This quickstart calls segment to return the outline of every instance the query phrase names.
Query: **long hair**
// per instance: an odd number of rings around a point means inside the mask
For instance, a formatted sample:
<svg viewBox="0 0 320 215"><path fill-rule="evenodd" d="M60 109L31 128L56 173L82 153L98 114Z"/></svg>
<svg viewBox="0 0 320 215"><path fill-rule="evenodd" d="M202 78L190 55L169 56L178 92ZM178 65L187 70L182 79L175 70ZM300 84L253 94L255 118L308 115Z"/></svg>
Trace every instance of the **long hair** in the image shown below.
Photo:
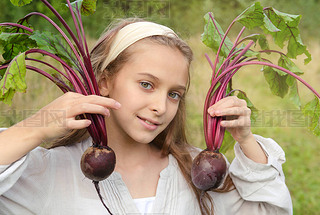
<svg viewBox="0 0 320 215"><path fill-rule="evenodd" d="M164 156L171 154L175 157L177 161L182 174L197 198L202 214L213 214L213 202L209 194L196 188L191 181L191 176L192 156L190 154L192 147L187 140L185 128L186 119L185 94L180 101L177 112L174 118L165 130L160 133L150 144L153 144L159 148ZM104 59L108 56L111 43L119 30L130 23L141 21L144 21L140 19L126 19L109 26L96 43L91 52L90 56L94 72L98 82L102 79L112 79L128 60L133 55L128 48L118 55L119 56L108 65L107 68L103 68ZM193 54L191 49L184 41L177 37L169 37L159 35L161 36L153 36L142 39L179 50L187 60L189 68L193 58ZM89 136L85 128L80 130L74 130L64 137L54 142L50 148L77 142L86 138ZM231 178L228 176L223 188L216 191L221 192L229 191L233 184ZM188 88L190 81L190 74L188 73L189 76L188 81Z"/></svg>

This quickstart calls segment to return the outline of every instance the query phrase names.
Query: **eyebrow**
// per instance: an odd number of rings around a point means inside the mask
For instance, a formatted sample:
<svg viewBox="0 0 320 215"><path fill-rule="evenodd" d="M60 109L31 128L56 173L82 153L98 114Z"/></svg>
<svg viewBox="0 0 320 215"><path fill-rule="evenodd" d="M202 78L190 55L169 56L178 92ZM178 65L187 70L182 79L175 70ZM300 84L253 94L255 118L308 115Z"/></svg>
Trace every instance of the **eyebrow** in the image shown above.
<svg viewBox="0 0 320 215"><path fill-rule="evenodd" d="M138 75L147 76L155 81L159 82L160 81L159 78L158 78L155 76L151 74L147 73L138 73Z"/></svg>
<svg viewBox="0 0 320 215"><path fill-rule="evenodd" d="M147 76L157 82L160 82L159 78L149 73L138 73L138 75ZM182 90L186 91L186 87L182 85L178 85L174 88L178 90Z"/></svg>

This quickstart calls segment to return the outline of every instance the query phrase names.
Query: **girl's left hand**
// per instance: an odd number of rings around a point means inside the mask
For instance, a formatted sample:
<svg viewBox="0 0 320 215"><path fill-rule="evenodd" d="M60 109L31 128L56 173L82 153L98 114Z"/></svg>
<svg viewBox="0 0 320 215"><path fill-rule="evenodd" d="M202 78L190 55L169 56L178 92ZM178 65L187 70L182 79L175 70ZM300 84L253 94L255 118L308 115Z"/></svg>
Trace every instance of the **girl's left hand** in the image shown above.
<svg viewBox="0 0 320 215"><path fill-rule="evenodd" d="M235 96L230 96L222 99L215 104L208 108L208 113L213 117L218 116L225 117L221 122L221 126L225 127L231 134L235 140L241 144L242 143L246 142L246 140L252 137L251 126L251 119L250 121L251 110L247 106L246 101Z"/></svg>

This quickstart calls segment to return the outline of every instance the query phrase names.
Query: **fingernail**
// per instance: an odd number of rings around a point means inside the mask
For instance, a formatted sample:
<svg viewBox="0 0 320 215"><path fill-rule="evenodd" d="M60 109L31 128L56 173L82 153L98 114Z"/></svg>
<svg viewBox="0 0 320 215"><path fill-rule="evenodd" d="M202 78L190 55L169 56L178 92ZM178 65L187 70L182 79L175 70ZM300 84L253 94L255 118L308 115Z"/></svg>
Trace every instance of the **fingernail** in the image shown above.
<svg viewBox="0 0 320 215"><path fill-rule="evenodd" d="M119 102L115 102L115 108L117 108L117 109L121 107L121 104Z"/></svg>
<svg viewBox="0 0 320 215"><path fill-rule="evenodd" d="M91 125L91 121L89 120L85 122L86 126L87 127Z"/></svg>
<svg viewBox="0 0 320 215"><path fill-rule="evenodd" d="M110 112L106 107L105 111L105 115L108 116L110 115Z"/></svg>
<svg viewBox="0 0 320 215"><path fill-rule="evenodd" d="M215 112L214 110L210 109L209 108L208 113L212 116L214 116Z"/></svg>

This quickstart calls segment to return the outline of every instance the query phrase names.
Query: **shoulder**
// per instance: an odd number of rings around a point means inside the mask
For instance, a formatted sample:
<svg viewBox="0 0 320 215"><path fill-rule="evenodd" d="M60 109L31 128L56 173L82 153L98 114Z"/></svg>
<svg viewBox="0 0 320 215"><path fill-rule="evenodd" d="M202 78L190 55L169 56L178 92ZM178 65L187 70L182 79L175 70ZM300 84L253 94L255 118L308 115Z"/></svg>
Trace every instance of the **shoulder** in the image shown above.
<svg viewBox="0 0 320 215"><path fill-rule="evenodd" d="M92 145L92 141L91 137L88 138L82 141L71 144L64 146L59 146L54 148L48 149L46 149L47 153L51 155L53 157L58 159L67 160L76 159L80 159L82 155L87 148Z"/></svg>
<svg viewBox="0 0 320 215"><path fill-rule="evenodd" d="M39 146L34 149L28 153L28 159L32 162L30 163L34 163L38 165L45 165L43 164L52 165L56 165L56 164L70 161L80 159L80 158L85 150L90 146L91 142L91 138L86 139L80 142L64 146L60 146L53 148L48 149L41 146Z"/></svg>
<svg viewBox="0 0 320 215"><path fill-rule="evenodd" d="M0 128L0 133L5 130L8 128Z"/></svg>

